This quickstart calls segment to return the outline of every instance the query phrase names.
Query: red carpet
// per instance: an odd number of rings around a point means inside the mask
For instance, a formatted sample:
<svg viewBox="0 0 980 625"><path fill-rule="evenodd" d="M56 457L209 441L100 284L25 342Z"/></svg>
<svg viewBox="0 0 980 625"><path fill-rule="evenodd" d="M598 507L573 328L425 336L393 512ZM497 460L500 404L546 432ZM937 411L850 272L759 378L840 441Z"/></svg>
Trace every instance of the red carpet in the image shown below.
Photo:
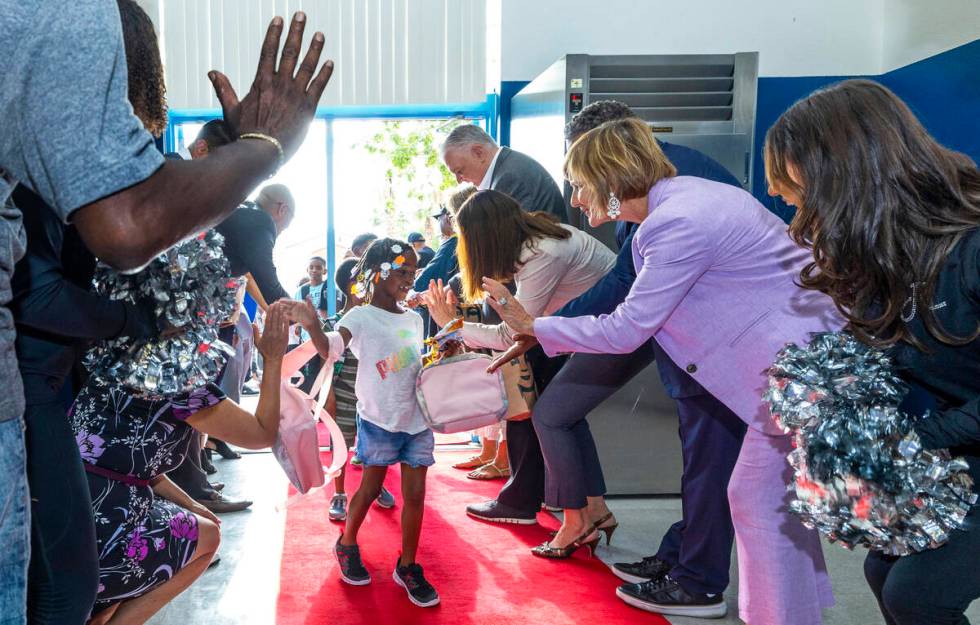
<svg viewBox="0 0 980 625"><path fill-rule="evenodd" d="M619 581L599 559L589 559L584 548L566 561L542 560L531 555L528 549L548 539L548 531L558 528L558 521L547 513L540 514L538 526L495 525L476 521L465 514L465 504L494 497L503 482L479 482L465 479L465 472L450 468L452 463L469 455L470 451L437 452L437 464L429 470L426 514L418 559L443 602L435 608L417 608L408 601L404 591L392 581L391 574L400 549L400 491L398 468L390 469L386 484L399 502L393 510L371 509L359 535L362 557L374 581L368 586L352 587L339 580L333 548L342 526L328 522L326 513L332 488L321 490L299 500L287 509L277 614L278 625L513 625L579 622L600 625L636 624L667 625L662 617L628 607L613 594ZM348 470L347 491L353 493L360 478L360 471Z"/></svg>

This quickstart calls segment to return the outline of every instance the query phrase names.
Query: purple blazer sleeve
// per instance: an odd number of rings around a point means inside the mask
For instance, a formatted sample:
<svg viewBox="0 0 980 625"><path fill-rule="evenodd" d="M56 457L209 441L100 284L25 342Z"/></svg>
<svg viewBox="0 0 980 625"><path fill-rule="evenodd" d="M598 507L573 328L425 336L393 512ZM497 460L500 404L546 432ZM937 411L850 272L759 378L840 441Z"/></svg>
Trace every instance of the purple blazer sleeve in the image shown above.
<svg viewBox="0 0 980 625"><path fill-rule="evenodd" d="M650 215L639 228L633 240L634 261L638 269L636 280L624 302L608 315L569 318L553 317L538 318L533 325L535 334L547 355L569 352L602 353L630 353L652 337L663 325L694 284L713 262L713 247L709 230L680 211L663 216Z"/></svg>

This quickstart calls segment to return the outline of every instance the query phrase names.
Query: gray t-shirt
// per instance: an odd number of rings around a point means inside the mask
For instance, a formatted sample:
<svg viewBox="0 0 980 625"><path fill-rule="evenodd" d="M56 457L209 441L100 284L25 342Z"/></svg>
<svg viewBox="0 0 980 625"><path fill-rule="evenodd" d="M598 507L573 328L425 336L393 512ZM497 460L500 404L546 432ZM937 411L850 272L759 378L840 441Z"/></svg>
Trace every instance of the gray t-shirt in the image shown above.
<svg viewBox="0 0 980 625"><path fill-rule="evenodd" d="M4 59L0 79L0 305L0 422L22 415L23 395L14 352L14 326L7 306L11 298L10 277L16 260L24 254L24 239L19 212L7 201L17 182L34 190L66 223L74 210L145 180L161 166L164 160L128 103L127 65L116 0L38 1L0 0L0 59Z"/></svg>

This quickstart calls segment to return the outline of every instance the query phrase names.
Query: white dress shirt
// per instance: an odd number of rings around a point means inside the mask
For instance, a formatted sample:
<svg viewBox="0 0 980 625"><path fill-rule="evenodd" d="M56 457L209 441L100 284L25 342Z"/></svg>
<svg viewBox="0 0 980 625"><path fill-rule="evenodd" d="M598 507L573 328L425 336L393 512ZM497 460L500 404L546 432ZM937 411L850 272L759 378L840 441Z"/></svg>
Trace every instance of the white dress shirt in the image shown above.
<svg viewBox="0 0 980 625"><path fill-rule="evenodd" d="M478 190L486 190L490 188L496 163L502 150L499 146L487 170L483 179L478 186Z"/></svg>

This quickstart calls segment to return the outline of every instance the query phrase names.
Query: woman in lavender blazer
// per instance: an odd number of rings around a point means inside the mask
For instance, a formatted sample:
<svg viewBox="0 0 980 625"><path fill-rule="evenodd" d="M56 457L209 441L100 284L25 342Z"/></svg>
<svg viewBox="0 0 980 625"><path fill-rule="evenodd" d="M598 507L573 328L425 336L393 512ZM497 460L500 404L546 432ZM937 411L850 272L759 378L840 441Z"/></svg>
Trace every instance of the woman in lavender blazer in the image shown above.
<svg viewBox="0 0 980 625"><path fill-rule="evenodd" d="M750 426L728 488L738 553L740 617L751 625L819 625L822 607L832 605L833 599L817 533L804 527L787 509L791 470L787 462L791 440L774 425L761 398L768 382L764 372L787 342L806 343L811 332L839 330L844 324L829 297L799 288L794 281L811 256L788 238L785 225L742 189L697 178L677 177L644 123L635 119L610 122L586 134L570 148L564 168L575 192L572 204L584 210L593 226L615 219L640 223L632 245L638 276L627 298L612 314L595 317L531 317L496 281L483 280L493 306L518 336L517 352L537 340L549 355L570 352L629 353L653 336L676 362ZM668 578L620 588L617 593L629 603L631 594L648 600L633 605L649 605L648 597Z"/></svg>

